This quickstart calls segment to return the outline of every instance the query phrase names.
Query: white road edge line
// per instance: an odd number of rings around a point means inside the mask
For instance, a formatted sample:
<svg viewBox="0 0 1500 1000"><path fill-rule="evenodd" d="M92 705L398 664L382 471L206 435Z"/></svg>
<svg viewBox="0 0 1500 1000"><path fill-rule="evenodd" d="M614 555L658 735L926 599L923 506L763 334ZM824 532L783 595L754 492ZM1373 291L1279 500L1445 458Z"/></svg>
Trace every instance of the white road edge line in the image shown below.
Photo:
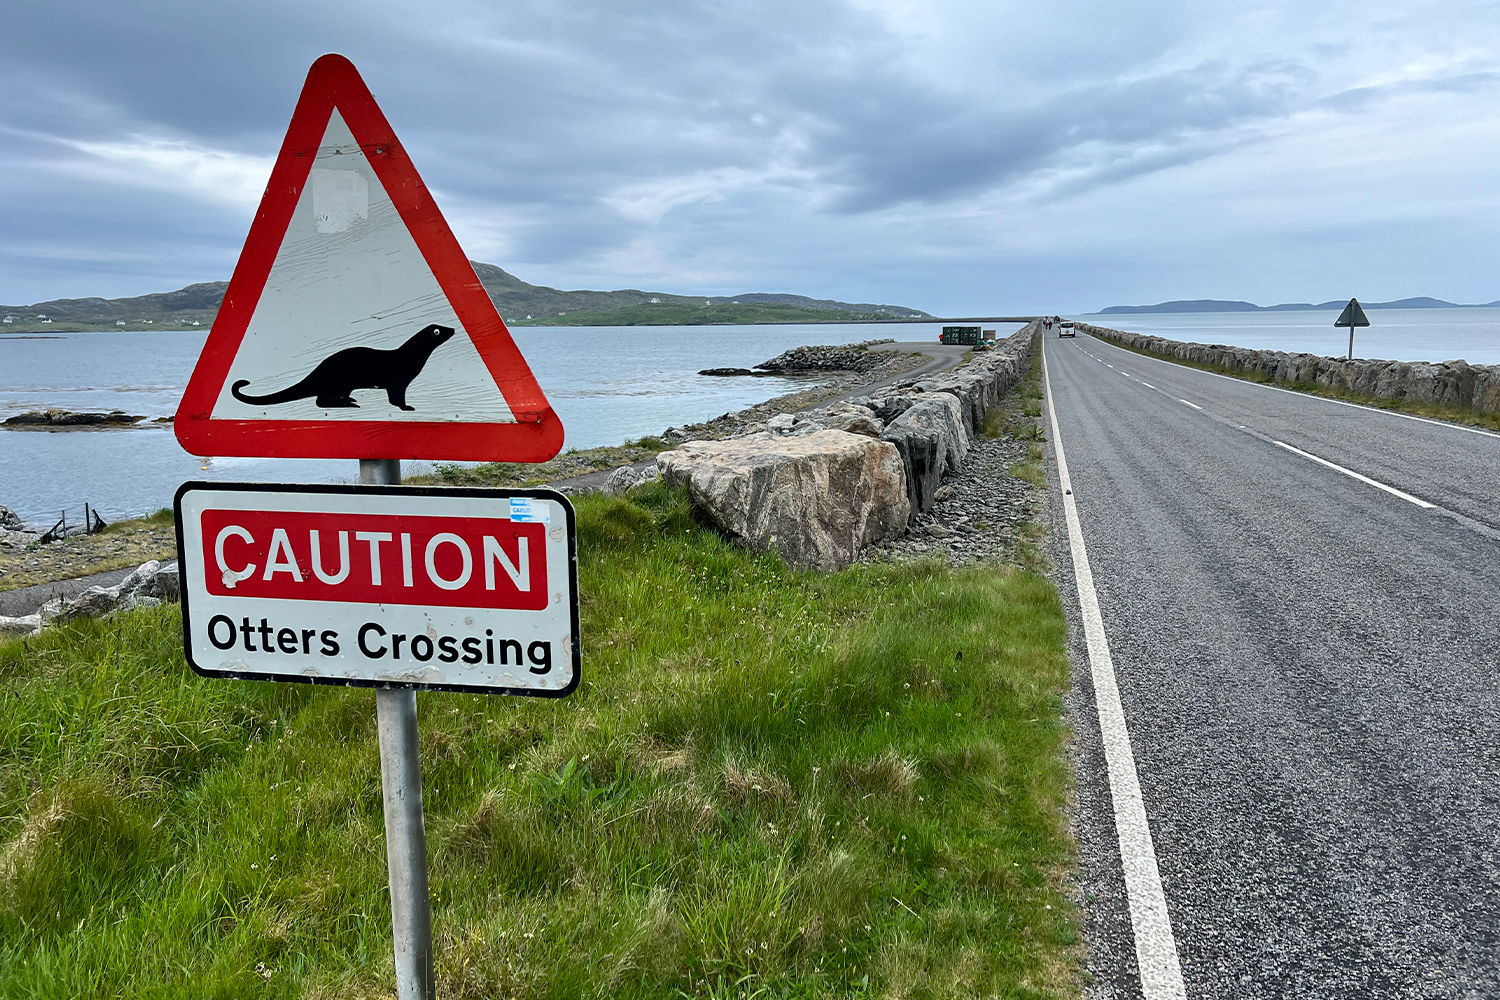
<svg viewBox="0 0 1500 1000"><path fill-rule="evenodd" d="M1393 487L1375 480L1278 440L1273 440L1272 444L1354 479L1375 487L1424 509L1435 509L1435 504L1413 496Z"/></svg>
<svg viewBox="0 0 1500 1000"><path fill-rule="evenodd" d="M1167 359L1128 350L1099 337L1092 337L1098 342L1114 349L1176 368L1229 380L1237 383L1290 394L1306 399L1317 400L1328 403L1356 408L1451 429L1500 439L1500 433L1456 423L1417 416L1392 410L1351 402L1233 377L1219 373L1196 368Z"/></svg>
<svg viewBox="0 0 1500 1000"><path fill-rule="evenodd" d="M1179 398L1178 401L1193 408L1202 411L1203 407L1199 405L1184 399Z"/></svg>
<svg viewBox="0 0 1500 1000"><path fill-rule="evenodd" d="M1059 430L1044 350L1042 358L1044 385L1077 589L1106 764L1144 1000L1185 1000L1186 995L1174 933L1170 921L1108 643L1103 624Z"/></svg>

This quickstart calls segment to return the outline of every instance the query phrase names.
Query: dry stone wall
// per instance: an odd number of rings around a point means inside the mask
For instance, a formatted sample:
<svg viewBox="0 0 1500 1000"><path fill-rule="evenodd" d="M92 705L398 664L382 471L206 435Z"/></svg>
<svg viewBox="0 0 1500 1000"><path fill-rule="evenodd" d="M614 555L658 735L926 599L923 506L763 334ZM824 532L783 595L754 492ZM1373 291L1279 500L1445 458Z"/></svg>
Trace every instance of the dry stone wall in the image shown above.
<svg viewBox="0 0 1500 1000"><path fill-rule="evenodd" d="M1351 391L1375 397L1451 406L1480 413L1500 413L1500 366L1471 365L1461 359L1436 363L1332 358L1317 355L1183 342L1078 323L1077 327L1101 339L1158 356L1264 376L1277 383L1306 383Z"/></svg>

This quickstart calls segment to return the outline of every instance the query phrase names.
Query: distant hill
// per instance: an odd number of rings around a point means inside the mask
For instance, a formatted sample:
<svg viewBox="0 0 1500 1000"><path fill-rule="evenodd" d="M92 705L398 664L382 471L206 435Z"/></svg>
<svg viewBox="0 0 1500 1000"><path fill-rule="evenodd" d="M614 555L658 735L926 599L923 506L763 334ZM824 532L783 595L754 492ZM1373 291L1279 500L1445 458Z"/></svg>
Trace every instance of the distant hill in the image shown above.
<svg viewBox="0 0 1500 1000"><path fill-rule="evenodd" d="M740 325L786 323L863 322L898 318L890 311L858 311L865 307L842 308L810 307L774 301L753 301L741 296L733 299L695 300L690 303L670 302L635 304L616 309L576 312L516 321L512 326L603 326ZM903 311L899 316L921 315Z"/></svg>
<svg viewBox="0 0 1500 1000"><path fill-rule="evenodd" d="M471 261L480 280L508 324L546 323L550 325L610 325L606 314L618 314L624 325L689 323L683 316L700 316L706 307L717 316L754 315L756 309L719 308L753 304L778 315L826 314L827 318L929 318L931 314L903 306L840 302L789 294L755 293L723 297L688 296L631 289L608 291L567 291L527 283L494 265ZM118 299L90 298L52 300L25 306L0 306L0 318L11 316L12 322L0 326L4 332L94 329L190 328L210 326L227 290L227 281L193 284L176 291ZM758 319L717 318L705 322L749 323ZM674 306L657 319L650 314L655 306Z"/></svg>
<svg viewBox="0 0 1500 1000"><path fill-rule="evenodd" d="M1113 306L1100 310L1098 315L1111 314L1173 313L1275 311L1341 310L1348 303L1347 298L1320 303L1287 303L1270 306L1260 306L1246 301L1201 299L1197 300L1177 300L1142 306ZM1500 306L1500 301L1471 305L1463 305L1423 296L1384 302L1360 302L1365 309L1393 309L1464 308Z"/></svg>

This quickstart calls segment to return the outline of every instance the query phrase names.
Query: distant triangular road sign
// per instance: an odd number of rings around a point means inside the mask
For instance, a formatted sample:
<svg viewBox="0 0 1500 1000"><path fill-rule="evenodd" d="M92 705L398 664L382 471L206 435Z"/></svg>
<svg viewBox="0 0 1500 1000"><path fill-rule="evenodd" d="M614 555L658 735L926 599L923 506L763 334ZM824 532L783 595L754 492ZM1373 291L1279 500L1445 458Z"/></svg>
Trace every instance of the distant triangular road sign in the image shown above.
<svg viewBox="0 0 1500 1000"><path fill-rule="evenodd" d="M1355 297L1351 299L1334 324L1336 328L1341 327L1367 327L1371 325L1362 308Z"/></svg>
<svg viewBox="0 0 1500 1000"><path fill-rule="evenodd" d="M196 455L516 461L545 461L563 446L563 428L415 168L353 65L341 55L325 55L313 64L217 318L178 409L174 428L183 448Z"/></svg>

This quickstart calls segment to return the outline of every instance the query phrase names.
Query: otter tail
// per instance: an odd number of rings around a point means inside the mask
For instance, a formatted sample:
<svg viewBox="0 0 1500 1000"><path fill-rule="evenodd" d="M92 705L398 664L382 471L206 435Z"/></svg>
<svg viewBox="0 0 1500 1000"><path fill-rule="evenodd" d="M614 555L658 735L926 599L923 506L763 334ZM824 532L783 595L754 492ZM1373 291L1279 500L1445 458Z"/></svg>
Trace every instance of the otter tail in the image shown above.
<svg viewBox="0 0 1500 1000"><path fill-rule="evenodd" d="M266 395L251 395L243 393L242 389L249 384L249 380L242 379L233 383L231 387L231 393L237 400L250 404L273 405L315 395L313 391L304 388L302 381L286 389Z"/></svg>

